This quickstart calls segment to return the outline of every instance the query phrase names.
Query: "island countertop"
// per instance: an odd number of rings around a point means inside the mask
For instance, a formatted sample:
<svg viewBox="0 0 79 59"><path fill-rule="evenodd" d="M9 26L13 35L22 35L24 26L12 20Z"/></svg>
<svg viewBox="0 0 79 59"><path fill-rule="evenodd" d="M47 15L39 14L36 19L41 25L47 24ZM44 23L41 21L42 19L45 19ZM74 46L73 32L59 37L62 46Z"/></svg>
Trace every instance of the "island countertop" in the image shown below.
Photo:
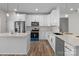
<svg viewBox="0 0 79 59"><path fill-rule="evenodd" d="M79 34L64 34L62 35L54 35L57 37L70 44L74 46L79 46L79 37L75 37Z"/></svg>
<svg viewBox="0 0 79 59"><path fill-rule="evenodd" d="M29 34L31 33L26 32L28 33L12 33L14 34L8 33L0 33L0 37L24 37L28 35Z"/></svg>

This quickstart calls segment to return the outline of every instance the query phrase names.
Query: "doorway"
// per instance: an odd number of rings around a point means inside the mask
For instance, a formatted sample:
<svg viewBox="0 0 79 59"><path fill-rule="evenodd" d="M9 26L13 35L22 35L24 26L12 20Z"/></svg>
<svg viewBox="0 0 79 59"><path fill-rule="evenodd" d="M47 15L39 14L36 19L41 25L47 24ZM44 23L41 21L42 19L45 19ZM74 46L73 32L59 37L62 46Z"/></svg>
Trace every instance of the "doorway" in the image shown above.
<svg viewBox="0 0 79 59"><path fill-rule="evenodd" d="M68 21L69 23L68 18L60 18L60 32L69 32L68 27L69 26Z"/></svg>

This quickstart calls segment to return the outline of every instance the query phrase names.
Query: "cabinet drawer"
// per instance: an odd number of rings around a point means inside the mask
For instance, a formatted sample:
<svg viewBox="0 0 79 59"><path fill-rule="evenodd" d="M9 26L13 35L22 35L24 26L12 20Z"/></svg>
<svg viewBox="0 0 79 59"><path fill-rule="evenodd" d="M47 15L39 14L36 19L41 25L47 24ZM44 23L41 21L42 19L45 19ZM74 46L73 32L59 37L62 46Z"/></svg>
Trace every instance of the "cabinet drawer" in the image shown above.
<svg viewBox="0 0 79 59"><path fill-rule="evenodd" d="M64 48L65 56L74 56L74 47L71 45L67 43L66 42Z"/></svg>
<svg viewBox="0 0 79 59"><path fill-rule="evenodd" d="M67 56L74 56L74 51L71 50L67 48L66 47L64 52L66 57Z"/></svg>
<svg viewBox="0 0 79 59"><path fill-rule="evenodd" d="M74 48L68 47L69 46L64 46L65 51L70 51L74 52Z"/></svg>
<svg viewBox="0 0 79 59"><path fill-rule="evenodd" d="M74 54L73 53L65 52L65 56L74 56Z"/></svg>
<svg viewBox="0 0 79 59"><path fill-rule="evenodd" d="M69 50L72 51L74 51L74 47L69 44L65 43L65 46L64 47Z"/></svg>

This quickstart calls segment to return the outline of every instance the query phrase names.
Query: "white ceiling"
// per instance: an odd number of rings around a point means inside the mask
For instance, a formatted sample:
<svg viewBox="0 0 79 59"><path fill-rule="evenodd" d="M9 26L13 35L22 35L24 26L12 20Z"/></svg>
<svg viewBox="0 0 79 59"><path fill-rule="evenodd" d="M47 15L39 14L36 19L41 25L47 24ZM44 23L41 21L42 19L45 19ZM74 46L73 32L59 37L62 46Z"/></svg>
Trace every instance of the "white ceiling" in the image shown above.
<svg viewBox="0 0 79 59"><path fill-rule="evenodd" d="M60 12L61 14L69 14L73 12L70 11L70 8L73 8L76 9L79 8L79 3L9 3L8 5L7 3L0 3L0 9L6 12L7 12L7 10L8 10L8 13L9 11L13 11L16 8L18 9L18 12L24 12L24 13L49 13L53 8L58 7L60 8ZM38 8L39 10L38 11L35 11L35 8ZM7 5L9 6L7 7ZM8 8L8 9L7 8Z"/></svg>

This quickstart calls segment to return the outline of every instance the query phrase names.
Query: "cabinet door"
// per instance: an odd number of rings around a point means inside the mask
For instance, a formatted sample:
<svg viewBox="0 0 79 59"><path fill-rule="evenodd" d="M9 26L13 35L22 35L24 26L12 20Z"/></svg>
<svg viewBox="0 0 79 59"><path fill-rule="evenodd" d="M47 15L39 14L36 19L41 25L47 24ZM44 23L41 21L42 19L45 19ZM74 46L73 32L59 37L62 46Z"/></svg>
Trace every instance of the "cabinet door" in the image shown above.
<svg viewBox="0 0 79 59"><path fill-rule="evenodd" d="M39 39L42 40L47 40L48 38L47 33L45 32L39 32Z"/></svg>
<svg viewBox="0 0 79 59"><path fill-rule="evenodd" d="M47 15L46 18L47 22L46 25L49 26L51 25L50 16L51 15Z"/></svg>
<svg viewBox="0 0 79 59"><path fill-rule="evenodd" d="M26 22L26 26L31 26L31 22L32 18L31 20L31 15L27 15Z"/></svg>
<svg viewBox="0 0 79 59"><path fill-rule="evenodd" d="M52 34L48 34L48 35L47 38L48 36L48 41L55 53L55 35L51 33Z"/></svg>
<svg viewBox="0 0 79 59"><path fill-rule="evenodd" d="M65 42L64 50L65 54L65 56L74 56L74 47L69 44Z"/></svg>
<svg viewBox="0 0 79 59"><path fill-rule="evenodd" d="M48 41L51 46L51 37L52 36L48 35Z"/></svg>
<svg viewBox="0 0 79 59"><path fill-rule="evenodd" d="M44 15L43 18L43 26L50 26L50 19L48 19L48 15Z"/></svg>
<svg viewBox="0 0 79 59"><path fill-rule="evenodd" d="M55 51L55 55L60 56L64 56L64 41L57 37L56 36L56 40Z"/></svg>
<svg viewBox="0 0 79 59"><path fill-rule="evenodd" d="M27 41L27 44L26 49L27 47L26 51L28 52L30 48L30 35L27 35L27 39L26 37Z"/></svg>
<svg viewBox="0 0 79 59"><path fill-rule="evenodd" d="M39 35L39 39L42 40L43 38L43 34L40 30Z"/></svg>
<svg viewBox="0 0 79 59"><path fill-rule="evenodd" d="M43 16L39 16L39 26L44 26L44 21Z"/></svg>
<svg viewBox="0 0 79 59"><path fill-rule="evenodd" d="M56 35L52 34L52 40L51 38L52 42L51 40L52 46L52 47L55 53L55 36Z"/></svg>

